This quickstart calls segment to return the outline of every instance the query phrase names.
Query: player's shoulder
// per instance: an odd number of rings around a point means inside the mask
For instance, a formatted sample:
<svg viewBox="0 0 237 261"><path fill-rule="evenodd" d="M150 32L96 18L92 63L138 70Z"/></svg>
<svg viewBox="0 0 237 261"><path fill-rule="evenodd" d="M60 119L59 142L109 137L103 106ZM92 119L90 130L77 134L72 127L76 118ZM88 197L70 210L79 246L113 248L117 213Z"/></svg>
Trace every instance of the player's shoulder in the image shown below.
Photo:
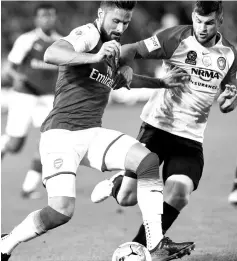
<svg viewBox="0 0 237 261"><path fill-rule="evenodd" d="M234 45L222 35L220 33L221 37L221 42L223 46L229 48L233 53L235 56L236 58L237 56L237 51Z"/></svg>
<svg viewBox="0 0 237 261"><path fill-rule="evenodd" d="M89 39L89 40L98 41L99 41L100 37L100 34L98 30L94 24L93 23L89 23L75 28L72 30L70 34L75 36L79 37L83 36Z"/></svg>
<svg viewBox="0 0 237 261"><path fill-rule="evenodd" d="M22 34L18 36L18 37L15 42L15 45L20 46L22 46L22 44L25 48L27 45L30 49L30 45L31 47L37 39L38 37L35 29L30 31L29 31Z"/></svg>

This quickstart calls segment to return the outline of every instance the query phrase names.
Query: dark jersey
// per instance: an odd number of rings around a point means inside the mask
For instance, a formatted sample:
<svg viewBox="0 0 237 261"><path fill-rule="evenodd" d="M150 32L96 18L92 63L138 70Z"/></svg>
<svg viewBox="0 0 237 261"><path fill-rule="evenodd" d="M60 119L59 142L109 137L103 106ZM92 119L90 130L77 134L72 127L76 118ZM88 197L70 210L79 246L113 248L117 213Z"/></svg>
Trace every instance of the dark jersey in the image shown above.
<svg viewBox="0 0 237 261"><path fill-rule="evenodd" d="M59 39L61 36L54 32L49 37L39 28L36 29L31 31L23 34L17 39L10 53L9 52L8 60L14 64L18 65L18 71L26 76L27 79L24 85L15 84L14 89L19 92L28 93L36 95L42 95L47 94L54 93L55 84L57 79L58 73L58 66L46 64L43 60L44 55L45 51L54 41Z"/></svg>
<svg viewBox="0 0 237 261"><path fill-rule="evenodd" d="M56 85L56 90L53 110L50 113L42 125L41 130L43 132L50 129L56 129L79 130L101 126L102 117L106 106L107 105L116 68L111 68L107 62L104 61L96 64L89 64L74 66L59 66L59 76ZM71 43L76 52L98 53L103 43L101 40L100 33L95 24L91 23L74 29L68 36L63 39Z"/></svg>

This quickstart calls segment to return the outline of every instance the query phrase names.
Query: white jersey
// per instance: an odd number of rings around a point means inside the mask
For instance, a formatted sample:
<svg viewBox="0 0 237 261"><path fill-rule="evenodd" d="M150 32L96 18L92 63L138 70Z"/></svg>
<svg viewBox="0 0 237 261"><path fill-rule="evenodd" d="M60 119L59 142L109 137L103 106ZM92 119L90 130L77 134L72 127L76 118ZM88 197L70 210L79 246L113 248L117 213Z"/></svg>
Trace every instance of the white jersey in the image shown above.
<svg viewBox="0 0 237 261"><path fill-rule="evenodd" d="M160 89L156 90L147 103L144 108L141 115L142 120L155 127L179 136L200 142L203 142L205 128L210 110L215 98L220 92L222 84L228 83L236 81L237 61L237 56L236 51L232 45L218 33L218 42L212 47L206 48L199 43L193 34L193 30L192 26L178 26L164 30L156 35L142 41L138 42L138 57L158 59L163 59L163 66L166 71L170 70L174 65L186 70L190 76L190 80L186 85L190 92L185 92L178 88L172 89Z"/></svg>

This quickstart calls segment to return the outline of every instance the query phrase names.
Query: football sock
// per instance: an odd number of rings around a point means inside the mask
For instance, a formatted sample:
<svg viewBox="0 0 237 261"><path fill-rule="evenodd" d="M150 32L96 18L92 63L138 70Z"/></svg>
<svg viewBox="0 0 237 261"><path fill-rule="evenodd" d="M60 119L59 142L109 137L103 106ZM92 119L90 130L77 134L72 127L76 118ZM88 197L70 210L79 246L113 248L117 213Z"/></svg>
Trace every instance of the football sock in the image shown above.
<svg viewBox="0 0 237 261"><path fill-rule="evenodd" d="M1 239L1 252L3 253L10 254L14 250L16 246L22 242L26 242L45 233L49 230L59 226L66 223L70 220L70 217L64 215L59 212L48 206L40 210L35 211L28 215L25 220L12 230L10 234L6 236Z"/></svg>
<svg viewBox="0 0 237 261"><path fill-rule="evenodd" d="M162 229L164 234L166 233L169 228L170 228L173 223L177 218L180 213L178 210L169 204L165 202L163 203L163 207L162 224Z"/></svg>
<svg viewBox="0 0 237 261"><path fill-rule="evenodd" d="M164 202L163 205L162 224L162 225L163 234L167 233L166 232L177 218L180 212L170 205L168 203ZM138 232L134 239L131 241L139 243L145 246L146 246L146 239L145 228L143 224L140 227Z"/></svg>
<svg viewBox="0 0 237 261"><path fill-rule="evenodd" d="M10 234L6 236L1 239L1 252L3 253L10 254L14 250L16 246L22 242L24 242L34 238L46 232L38 217L39 217L39 212L42 210L37 210L28 215L25 220L16 227L14 228Z"/></svg>
<svg viewBox="0 0 237 261"><path fill-rule="evenodd" d="M149 153L142 161L138 167L136 172L138 180L137 189L137 194L138 204L142 214L144 226L145 226L147 245L148 250L154 249L163 237L161 225L161 215L163 211L163 185L159 177L159 161L157 155L154 153Z"/></svg>
<svg viewBox="0 0 237 261"><path fill-rule="evenodd" d="M25 179L22 186L22 190L25 192L31 192L36 190L41 181L42 174L41 173L34 170L29 170L26 175Z"/></svg>
<svg viewBox="0 0 237 261"><path fill-rule="evenodd" d="M34 158L31 163L31 168L27 173L24 181L22 186L22 190L25 192L31 192L35 190L36 190L39 185L41 181L42 171L42 165L40 159L41 158Z"/></svg>

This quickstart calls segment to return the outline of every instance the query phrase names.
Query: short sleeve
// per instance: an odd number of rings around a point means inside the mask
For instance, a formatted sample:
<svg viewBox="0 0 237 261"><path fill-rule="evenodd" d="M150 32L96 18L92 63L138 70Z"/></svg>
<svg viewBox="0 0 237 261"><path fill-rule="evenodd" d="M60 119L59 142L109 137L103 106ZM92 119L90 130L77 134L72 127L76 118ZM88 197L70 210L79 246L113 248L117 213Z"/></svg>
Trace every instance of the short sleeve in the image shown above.
<svg viewBox="0 0 237 261"><path fill-rule="evenodd" d="M71 32L68 36L62 38L62 39L67 41L73 46L75 51L78 52L88 52L94 48L97 44L100 38L99 32L98 31L93 24L86 24L88 25L81 26L74 29Z"/></svg>
<svg viewBox="0 0 237 261"><path fill-rule="evenodd" d="M12 49L9 54L8 56L8 60L13 63L17 65L20 65L31 49L34 42L35 38L33 34L27 33L29 34L24 34L18 37L15 42Z"/></svg>
<svg viewBox="0 0 237 261"><path fill-rule="evenodd" d="M191 27L189 26L174 26L176 27L169 28L162 31L151 37L141 41L137 43L138 45L137 51L138 49L137 55L143 58L158 59L169 59L173 54L183 39L191 35Z"/></svg>

